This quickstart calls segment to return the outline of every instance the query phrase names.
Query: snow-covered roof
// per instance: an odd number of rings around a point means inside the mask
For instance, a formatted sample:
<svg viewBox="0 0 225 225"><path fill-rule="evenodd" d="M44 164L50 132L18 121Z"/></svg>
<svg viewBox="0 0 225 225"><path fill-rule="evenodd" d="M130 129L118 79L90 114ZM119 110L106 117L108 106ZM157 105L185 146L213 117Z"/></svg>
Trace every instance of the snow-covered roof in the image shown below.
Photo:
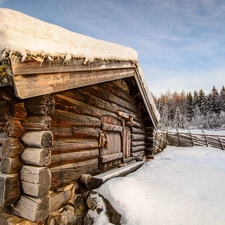
<svg viewBox="0 0 225 225"><path fill-rule="evenodd" d="M74 58L80 58L84 59L84 62L91 62L97 59L99 60L120 61L130 61L135 63L137 71L137 77L140 89L143 89L142 93L148 110L150 105L155 117L158 122L159 118L159 114L155 106L152 96L149 92L140 68L138 65L138 54L134 49L120 45L100 40L76 33L63 28L37 19L13 10L4 8L0 8L0 59L10 55L19 55L25 60L27 56L38 61L44 59L52 60L55 58L60 58L69 61Z"/></svg>
<svg viewBox="0 0 225 225"><path fill-rule="evenodd" d="M72 57L83 58L87 61L93 61L94 59L111 60L128 60L136 62L138 57L137 53L134 49L116 44L96 39L70 31L61 27L45 22L13 10L4 8L0 8L0 51L7 49L11 53L18 52L25 58L27 54L54 56L60 56L69 60Z"/></svg>

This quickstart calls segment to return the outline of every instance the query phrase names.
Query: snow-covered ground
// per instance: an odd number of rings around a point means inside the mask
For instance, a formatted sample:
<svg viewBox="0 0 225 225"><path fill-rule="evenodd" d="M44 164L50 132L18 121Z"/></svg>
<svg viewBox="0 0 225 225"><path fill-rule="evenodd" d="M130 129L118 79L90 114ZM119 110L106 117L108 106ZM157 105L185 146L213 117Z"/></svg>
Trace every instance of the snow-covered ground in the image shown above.
<svg viewBox="0 0 225 225"><path fill-rule="evenodd" d="M191 132L193 134L203 134L205 133L207 135L214 135L221 136L225 136L225 130L204 130L194 129L190 130L182 129L178 129L179 133L187 133ZM170 129L167 131L173 132L177 132L177 130L175 129Z"/></svg>
<svg viewBox="0 0 225 225"><path fill-rule="evenodd" d="M169 146L153 160L144 164L139 170L125 177L113 178L100 187L97 191L110 201L113 206L122 216L121 224L138 225L225 225L225 151L212 148L194 147L190 148L178 147L173 147ZM108 224L107 220L103 212L94 224Z"/></svg>

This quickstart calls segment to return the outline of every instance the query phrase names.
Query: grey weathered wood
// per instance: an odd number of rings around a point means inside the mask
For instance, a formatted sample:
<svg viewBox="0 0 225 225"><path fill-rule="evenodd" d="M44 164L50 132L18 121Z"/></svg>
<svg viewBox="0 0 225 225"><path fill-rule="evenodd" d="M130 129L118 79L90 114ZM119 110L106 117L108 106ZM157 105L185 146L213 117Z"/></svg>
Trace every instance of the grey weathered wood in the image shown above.
<svg viewBox="0 0 225 225"><path fill-rule="evenodd" d="M4 174L0 173L0 207L12 204L17 200L21 193L20 189L20 185L19 174Z"/></svg>
<svg viewBox="0 0 225 225"><path fill-rule="evenodd" d="M13 157L20 156L23 151L25 148L22 144L20 140L17 138L8 138L3 142L2 149L2 155L7 157L11 157L11 158Z"/></svg>
<svg viewBox="0 0 225 225"><path fill-rule="evenodd" d="M35 115L31 116L27 116L22 122L22 124L26 130L48 130L51 126L51 117L47 116Z"/></svg>
<svg viewBox="0 0 225 225"><path fill-rule="evenodd" d="M26 131L21 138L21 139L25 146L29 147L46 148L50 148L52 146L53 140L53 136L52 132L48 131Z"/></svg>
<svg viewBox="0 0 225 225"><path fill-rule="evenodd" d="M51 149L49 148L41 149L43 148L26 148L23 152L20 157L22 162L25 164L29 165L44 166L48 166L51 162Z"/></svg>
<svg viewBox="0 0 225 225"><path fill-rule="evenodd" d="M26 195L22 195L16 203L13 208L13 212L17 215L21 217L25 218L34 222L40 222L44 220L48 217L49 213L49 196L47 195L41 198L37 198L30 196Z"/></svg>
<svg viewBox="0 0 225 225"><path fill-rule="evenodd" d="M24 193L39 198L44 196L47 195L50 189L51 183L51 174L48 168L46 167L36 167L32 166L24 165L21 170L20 172L20 176L22 187L23 194Z"/></svg>

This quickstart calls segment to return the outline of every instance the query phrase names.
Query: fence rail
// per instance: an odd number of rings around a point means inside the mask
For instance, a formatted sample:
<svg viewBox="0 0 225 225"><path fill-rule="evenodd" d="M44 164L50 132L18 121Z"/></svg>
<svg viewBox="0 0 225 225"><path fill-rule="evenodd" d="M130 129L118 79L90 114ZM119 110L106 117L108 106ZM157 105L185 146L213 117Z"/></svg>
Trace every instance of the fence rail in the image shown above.
<svg viewBox="0 0 225 225"><path fill-rule="evenodd" d="M208 135L203 132L202 134L194 134L190 132L189 133L185 133L179 132L177 129L177 132L167 131L168 132L159 131L155 132L154 137L154 154L156 154L162 151L167 145L185 147L199 146L208 147L219 148L217 149L225 150L225 136L212 135Z"/></svg>

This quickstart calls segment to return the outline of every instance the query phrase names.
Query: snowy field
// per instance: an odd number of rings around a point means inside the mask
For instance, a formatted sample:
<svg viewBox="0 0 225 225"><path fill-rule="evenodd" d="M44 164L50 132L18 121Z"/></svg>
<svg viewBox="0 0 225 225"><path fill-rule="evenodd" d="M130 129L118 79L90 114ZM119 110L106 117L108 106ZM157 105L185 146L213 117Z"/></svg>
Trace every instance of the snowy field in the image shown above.
<svg viewBox="0 0 225 225"><path fill-rule="evenodd" d="M144 164L139 170L125 177L111 179L99 188L97 191L110 201L113 206L122 216L121 224L138 225L225 225L225 152L221 150L211 148L195 147L189 148L173 147L169 146L153 160ZM95 224L109 224L104 213L103 212L95 222Z"/></svg>

